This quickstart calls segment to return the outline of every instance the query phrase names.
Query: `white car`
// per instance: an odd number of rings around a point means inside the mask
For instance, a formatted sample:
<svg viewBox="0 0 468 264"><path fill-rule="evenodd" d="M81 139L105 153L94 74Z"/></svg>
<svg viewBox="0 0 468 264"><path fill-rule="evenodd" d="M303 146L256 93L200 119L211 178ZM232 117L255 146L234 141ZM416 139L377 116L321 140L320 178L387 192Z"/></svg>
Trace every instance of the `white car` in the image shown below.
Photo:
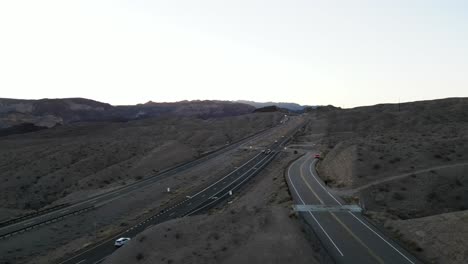
<svg viewBox="0 0 468 264"><path fill-rule="evenodd" d="M132 238L124 237L120 237L122 238L118 238L115 242L115 244L114 242L115 247L120 247L124 245L130 241L131 239Z"/></svg>

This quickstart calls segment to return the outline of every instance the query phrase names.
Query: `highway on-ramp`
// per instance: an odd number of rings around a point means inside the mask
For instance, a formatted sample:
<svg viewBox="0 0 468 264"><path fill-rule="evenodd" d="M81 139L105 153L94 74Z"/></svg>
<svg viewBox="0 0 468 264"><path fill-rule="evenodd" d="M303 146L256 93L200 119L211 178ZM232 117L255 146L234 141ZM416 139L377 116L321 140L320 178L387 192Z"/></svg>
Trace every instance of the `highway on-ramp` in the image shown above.
<svg viewBox="0 0 468 264"><path fill-rule="evenodd" d="M287 172L287 181L297 207L300 214L304 219L312 228L333 259L338 263L345 263L372 264L379 263L412 264L421 262L385 235L372 225L358 212L351 210L349 205L345 205L343 200L333 195L317 175L315 168L316 161L312 153L308 153L292 163Z"/></svg>

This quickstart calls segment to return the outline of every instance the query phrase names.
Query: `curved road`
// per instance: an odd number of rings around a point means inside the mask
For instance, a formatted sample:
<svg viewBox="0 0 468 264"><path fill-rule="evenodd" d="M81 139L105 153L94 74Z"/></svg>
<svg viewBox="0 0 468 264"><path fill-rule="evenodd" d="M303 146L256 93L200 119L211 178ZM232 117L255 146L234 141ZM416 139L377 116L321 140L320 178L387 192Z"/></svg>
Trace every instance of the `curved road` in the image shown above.
<svg viewBox="0 0 468 264"><path fill-rule="evenodd" d="M422 263L393 241L388 238L372 225L358 212L346 209L345 202L331 193L317 175L315 168L316 160L311 152L307 154L294 162L288 169L287 178L288 184L296 204L302 205L303 209L300 213L312 228L334 260L338 263L348 263L371 264L380 263L411 264ZM305 205L312 205L311 207L303 206Z"/></svg>

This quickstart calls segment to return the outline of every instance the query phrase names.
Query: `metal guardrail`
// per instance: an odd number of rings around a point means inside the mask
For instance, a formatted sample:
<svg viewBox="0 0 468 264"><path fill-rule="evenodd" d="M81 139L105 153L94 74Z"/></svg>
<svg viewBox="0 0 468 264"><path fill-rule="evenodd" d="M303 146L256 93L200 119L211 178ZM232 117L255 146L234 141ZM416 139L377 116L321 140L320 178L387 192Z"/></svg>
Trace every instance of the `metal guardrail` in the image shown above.
<svg viewBox="0 0 468 264"><path fill-rule="evenodd" d="M349 212L347 211L360 213L362 212L362 208L357 205L343 205L339 206L321 205L310 205L296 204L298 205L293 205L293 209L298 212Z"/></svg>
<svg viewBox="0 0 468 264"><path fill-rule="evenodd" d="M82 209L65 214L60 216L43 221L14 231L4 234L0 236L0 240L2 240L11 237L15 235L20 234L35 228L53 223L63 220L63 219L73 215L78 215L82 213L83 213L95 208L94 206L90 206Z"/></svg>
<svg viewBox="0 0 468 264"><path fill-rule="evenodd" d="M25 220L39 216L65 207L71 205L67 203L68 204L62 204L45 209L41 210L19 217L2 222L0 222L0 228L3 227L17 223Z"/></svg>
<svg viewBox="0 0 468 264"><path fill-rule="evenodd" d="M94 199L114 192L118 192L129 188L138 183L149 180L154 177L161 176L167 174L168 177L171 173L177 173L180 169L184 170L184 168L194 166L199 164L209 159L213 156L221 154L235 148L239 144L243 143L270 130L270 128L267 128L258 132L219 148L210 152L204 154L197 159L167 168L154 175L148 177L125 186L114 190L91 197L88 199ZM0 222L0 228L4 227L20 222L54 211L59 210L71 205L72 204L66 203L68 204L62 204L32 213L19 217L2 222ZM85 202L87 200L83 200L78 202L79 203Z"/></svg>

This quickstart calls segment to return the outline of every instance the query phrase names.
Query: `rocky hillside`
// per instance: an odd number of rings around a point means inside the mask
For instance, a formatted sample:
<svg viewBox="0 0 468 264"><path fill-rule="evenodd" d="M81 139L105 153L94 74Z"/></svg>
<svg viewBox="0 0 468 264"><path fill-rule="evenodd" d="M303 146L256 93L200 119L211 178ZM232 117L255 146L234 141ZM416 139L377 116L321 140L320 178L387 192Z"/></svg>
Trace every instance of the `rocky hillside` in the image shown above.
<svg viewBox="0 0 468 264"><path fill-rule="evenodd" d="M388 104L348 109L318 109L310 113L327 124L321 146L324 159L318 165L320 176L341 195L364 205L369 216L377 222L388 225L388 221L398 221L398 229L392 230L398 239L399 233L406 233L413 225L411 220L426 217L427 221L442 218L433 216L468 210L468 98L450 98L446 99L399 104ZM414 250L415 254L431 263L461 263L456 261L450 262L439 259L435 262L429 253L433 248L425 247L431 243L425 240L426 246L412 239L408 247ZM427 237L438 237L431 230L423 228L417 232L427 233ZM444 242L438 244L452 245L453 241L449 239ZM462 242L468 244L468 238Z"/></svg>
<svg viewBox="0 0 468 264"><path fill-rule="evenodd" d="M27 134L0 137L0 221L3 211L37 209L63 198L82 193L90 194L105 189L127 184L131 182L156 173L161 170L199 157L205 153L218 149L222 146L278 124L283 115L278 113L258 113L231 117L204 119L189 117L175 117L153 118L123 122L101 122L68 124ZM17 196L19 190L23 195Z"/></svg>
<svg viewBox="0 0 468 264"><path fill-rule="evenodd" d="M167 116L187 117L191 116L203 118L233 116L251 113L255 108L245 104L220 101L185 101L173 103L157 103L149 102L144 104L125 106L116 106L87 99L79 98L55 99L28 100L10 99L0 99L0 129L8 128L14 126L25 124L30 124L40 127L52 127L58 124L66 124L75 122L92 121L126 121L130 120L154 117Z"/></svg>
<svg viewBox="0 0 468 264"><path fill-rule="evenodd" d="M277 106L275 107L286 109L290 111L296 112L300 112L304 111L305 108L310 108L310 107L314 108L312 106L300 105L296 103L278 102L259 102L243 100L238 100L237 103L247 104L255 107L256 108L262 108L272 106Z"/></svg>

